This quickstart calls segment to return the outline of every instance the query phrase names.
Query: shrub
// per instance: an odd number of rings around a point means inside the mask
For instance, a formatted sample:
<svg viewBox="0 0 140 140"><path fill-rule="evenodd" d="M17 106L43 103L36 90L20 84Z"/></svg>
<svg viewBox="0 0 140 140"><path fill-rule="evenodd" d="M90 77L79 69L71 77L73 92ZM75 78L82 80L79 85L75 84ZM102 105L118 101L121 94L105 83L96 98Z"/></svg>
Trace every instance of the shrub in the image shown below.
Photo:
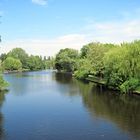
<svg viewBox="0 0 140 140"><path fill-rule="evenodd" d="M2 75L0 75L0 91L4 89L8 86L8 83L4 80Z"/></svg>
<svg viewBox="0 0 140 140"><path fill-rule="evenodd" d="M121 92L126 93L130 93L136 89L139 85L139 80L135 78L131 78L129 79L123 83L120 87Z"/></svg>

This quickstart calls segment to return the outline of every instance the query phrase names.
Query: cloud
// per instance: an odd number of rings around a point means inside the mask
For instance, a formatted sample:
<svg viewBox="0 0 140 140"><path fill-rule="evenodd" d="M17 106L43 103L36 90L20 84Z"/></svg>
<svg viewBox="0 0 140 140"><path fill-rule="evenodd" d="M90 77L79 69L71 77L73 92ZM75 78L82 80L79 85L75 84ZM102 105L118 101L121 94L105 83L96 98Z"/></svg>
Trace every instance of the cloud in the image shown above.
<svg viewBox="0 0 140 140"><path fill-rule="evenodd" d="M6 42L2 42L1 44L0 51L1 53L5 53L16 47L20 47L24 49L30 54L46 56L53 56L61 49L68 48L72 48L80 50L82 46L88 43L93 42L112 43L130 42L136 39L140 39L140 19L134 19L132 20L110 21L111 22L96 22L86 25L80 33L70 34L65 35L63 36L59 36L55 38L49 39L39 39L41 40L32 39L26 40L28 39L23 39L12 41Z"/></svg>
<svg viewBox="0 0 140 140"><path fill-rule="evenodd" d="M33 0L31 1L35 4L42 5L43 6L47 4L47 0Z"/></svg>
<svg viewBox="0 0 140 140"><path fill-rule="evenodd" d="M108 42L116 43L120 43L126 41L130 41L138 39L140 39L140 19L135 19L131 20L127 20L117 21L105 22L101 22L95 23L95 22L86 26L85 29L85 33L92 38L93 41Z"/></svg>
<svg viewBox="0 0 140 140"><path fill-rule="evenodd" d="M74 34L69 34L50 39L47 38L38 40L34 39L26 40L28 39L23 39L12 41L6 42L2 42L0 45L0 52L2 53L7 52L16 47L20 47L24 49L30 54L46 56L54 56L60 49L67 48L72 48L80 50L81 47L86 44L92 42L114 43L116 43L129 42L138 39L140 39L140 20L139 16L136 17L128 16L130 14L127 14L127 17L128 18L124 17L117 20L111 21L98 22L96 21L90 22L93 20L91 20L83 27L81 27L81 31L77 32ZM140 10L137 10L137 15L140 15L138 13ZM133 15L136 15L136 11L135 14Z"/></svg>
<svg viewBox="0 0 140 140"><path fill-rule="evenodd" d="M88 24L83 28L82 32L87 36L91 39L89 40L95 41L111 43L115 43L128 42L138 39L140 39L140 15L140 8L136 8L136 9L129 11L122 11L119 13L120 15L119 19L98 22L90 18L89 20L88 18Z"/></svg>
<svg viewBox="0 0 140 140"><path fill-rule="evenodd" d="M27 52L27 53L35 55L49 56L53 56L61 49L68 48L72 48L80 50L81 46L84 44L88 43L85 35L79 34L71 34L69 35L61 36L53 39L39 40L32 40L34 39L28 40L19 40L11 41L6 43L2 42L0 49L1 54L2 53L6 53L12 49L16 47L20 47L26 50Z"/></svg>

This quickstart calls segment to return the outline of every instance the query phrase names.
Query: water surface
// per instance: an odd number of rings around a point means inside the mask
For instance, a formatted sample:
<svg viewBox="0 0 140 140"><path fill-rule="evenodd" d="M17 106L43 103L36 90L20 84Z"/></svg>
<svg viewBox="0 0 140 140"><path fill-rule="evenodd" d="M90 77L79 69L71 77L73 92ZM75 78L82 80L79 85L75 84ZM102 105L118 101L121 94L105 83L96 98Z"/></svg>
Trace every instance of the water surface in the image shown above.
<svg viewBox="0 0 140 140"><path fill-rule="evenodd" d="M85 83L78 81L74 79L68 74L62 74L52 71L48 71L30 72L15 74L9 74L5 75L6 80L10 83L9 92L7 93L0 93L0 139L5 140L92 140L90 139L98 140L103 139L112 140L136 140L140 139L140 97L121 95L117 93L103 89L94 85L91 83Z"/></svg>

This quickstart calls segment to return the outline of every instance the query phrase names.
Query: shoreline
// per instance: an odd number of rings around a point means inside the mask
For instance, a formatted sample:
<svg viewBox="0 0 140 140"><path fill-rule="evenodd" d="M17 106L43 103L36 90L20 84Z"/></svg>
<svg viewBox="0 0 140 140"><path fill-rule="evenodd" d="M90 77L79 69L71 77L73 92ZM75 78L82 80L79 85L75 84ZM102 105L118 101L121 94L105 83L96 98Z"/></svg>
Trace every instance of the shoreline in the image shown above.
<svg viewBox="0 0 140 140"><path fill-rule="evenodd" d="M117 91L121 93L120 90L119 90L114 87L108 87L106 84L105 80L104 79L100 79L97 77L92 77L90 74L89 77L86 78L80 81L84 81L94 83L98 85L104 86L105 87L109 90ZM3 74L10 74L15 73L30 72L34 72L31 70L16 70L12 71L4 71ZM56 70L57 73L68 74L72 76L73 77L78 80L81 80L76 78L75 77L72 72L57 71ZM130 94L134 94L140 96L140 91L136 90L134 91ZM41 71L39 70L33 70L36 71Z"/></svg>
<svg viewBox="0 0 140 140"><path fill-rule="evenodd" d="M57 73L68 74L75 78L75 79L88 82L94 83L98 85L103 86L109 90L111 90L119 92L121 94L131 94L140 96L140 91L136 90L138 89L135 90L131 93L121 93L120 90L114 87L108 86L106 84L106 80L105 79L101 79L97 77L90 75L86 78L84 79L80 79L76 78L72 72L58 71L57 72Z"/></svg>
<svg viewBox="0 0 140 140"><path fill-rule="evenodd" d="M110 87L106 85L106 83L104 79L99 79L96 77L90 77L90 76L84 80L88 81L86 82L92 82L99 85L103 86L110 90L117 91L121 93L120 90L114 87ZM135 90L131 93L122 93L125 94L134 94L140 96L140 91L136 90ZM95 79L94 80L94 78L95 78Z"/></svg>
<svg viewBox="0 0 140 140"><path fill-rule="evenodd" d="M8 74L17 73L28 72L41 71L45 69L39 70L30 70L26 69L28 70L18 70L8 71L4 71L3 74Z"/></svg>

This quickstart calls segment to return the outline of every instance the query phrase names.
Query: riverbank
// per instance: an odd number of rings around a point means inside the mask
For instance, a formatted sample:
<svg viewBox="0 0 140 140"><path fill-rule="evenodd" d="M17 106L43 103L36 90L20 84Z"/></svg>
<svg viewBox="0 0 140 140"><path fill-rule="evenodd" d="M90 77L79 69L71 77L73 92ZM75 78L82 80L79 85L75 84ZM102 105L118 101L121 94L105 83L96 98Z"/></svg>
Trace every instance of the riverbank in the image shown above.
<svg viewBox="0 0 140 140"><path fill-rule="evenodd" d="M34 70L25 69L21 70L16 70L8 71L6 70L2 73L4 74L8 74L15 73L28 72L39 71L41 70ZM42 68L42 70L43 70L43 69Z"/></svg>
<svg viewBox="0 0 140 140"><path fill-rule="evenodd" d="M88 75L88 77L84 79L85 81L90 82L97 83L95 84L101 85L111 90L118 91L120 92L120 90L114 87L108 86L106 84L106 80L104 79L99 78L92 75ZM4 71L4 74L16 73L25 72L34 72L28 69L23 69L25 70L20 70L8 71ZM73 78L74 76L75 75L71 72L59 71L55 70L57 73L68 74L72 76ZM134 90L132 94L140 95L140 87L139 87L135 90ZM37 69L36 71L38 71Z"/></svg>
<svg viewBox="0 0 140 140"><path fill-rule="evenodd" d="M93 82L99 85L101 85L107 87L109 89L117 91L121 91L120 90L114 87L108 86L106 84L106 80L105 79L101 79L97 77L90 75L85 79L85 80L89 82ZM139 88L135 88L137 89L133 91L132 94L140 95L140 87L137 87Z"/></svg>
<svg viewBox="0 0 140 140"><path fill-rule="evenodd" d="M137 88L134 92L136 93L134 94L140 95L140 86L138 87Z"/></svg>
<svg viewBox="0 0 140 140"><path fill-rule="evenodd" d="M6 70L2 73L5 74L16 73L23 72L31 71L28 69L22 69L20 70Z"/></svg>
<svg viewBox="0 0 140 140"><path fill-rule="evenodd" d="M91 82L96 83L94 84L100 85L110 90L116 91L121 93L121 91L119 89L112 86L109 86L105 83L107 83L107 80L102 78L97 77L92 75L88 75L88 77L84 79L82 79L82 81ZM72 72L58 71L56 72L58 73L67 74L71 75L71 76L76 78L76 79L81 80L75 77L75 76ZM131 94L140 95L140 87L137 87L139 88L135 88L137 89L132 92L131 93Z"/></svg>
<svg viewBox="0 0 140 140"><path fill-rule="evenodd" d="M3 77L4 76L0 74L0 91L5 91L9 85L10 84L6 81L5 80Z"/></svg>

